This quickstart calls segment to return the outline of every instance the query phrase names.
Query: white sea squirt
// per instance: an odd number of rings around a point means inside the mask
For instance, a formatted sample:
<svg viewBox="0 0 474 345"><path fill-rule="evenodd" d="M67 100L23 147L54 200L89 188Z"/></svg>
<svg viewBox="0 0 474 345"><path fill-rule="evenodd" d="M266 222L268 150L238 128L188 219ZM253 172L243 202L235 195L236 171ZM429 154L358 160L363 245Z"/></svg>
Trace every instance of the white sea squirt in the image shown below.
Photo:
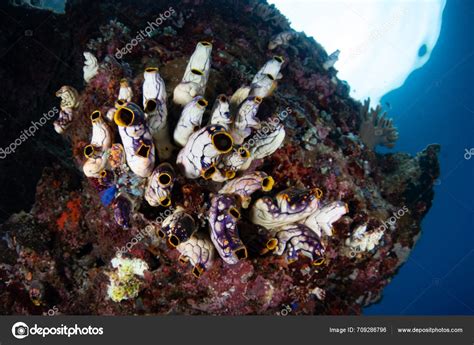
<svg viewBox="0 0 474 345"><path fill-rule="evenodd" d="M79 106L79 94L77 90L73 87L71 86L63 85L55 94L56 96L61 98L60 106L61 110L70 109L76 110Z"/></svg>
<svg viewBox="0 0 474 345"><path fill-rule="evenodd" d="M378 245L384 234L384 231L378 228L375 230L367 233L367 225L365 224L357 227L351 236L345 240L345 245L359 252L363 252L370 251Z"/></svg>
<svg viewBox="0 0 474 345"><path fill-rule="evenodd" d="M53 123L54 128L57 133L59 134L63 134L70 125L72 122L74 117L74 113L73 109L69 108L64 109L60 111L58 118Z"/></svg>
<svg viewBox="0 0 474 345"><path fill-rule="evenodd" d="M251 86L250 96L257 96L263 98L270 96L277 86L277 83L273 75L269 74L260 74L258 73L252 81Z"/></svg>
<svg viewBox="0 0 474 345"><path fill-rule="evenodd" d="M202 177L206 179L211 179L213 175L218 173L216 166L221 156L231 151L233 146L233 140L230 134L226 131L224 126L218 125L209 125L193 133L185 145L178 154L177 163L182 169L185 177L192 179Z"/></svg>
<svg viewBox="0 0 474 345"><path fill-rule="evenodd" d="M224 94L220 94L217 98L211 111L211 115L210 124L218 124L224 126L228 130L232 122L232 117L230 111L230 106L229 102L227 98Z"/></svg>
<svg viewBox="0 0 474 345"><path fill-rule="evenodd" d="M97 110L92 113L90 117L92 124L92 132L91 145L101 148L102 151L104 151L111 147L113 139L112 131L106 123L103 118L100 111Z"/></svg>
<svg viewBox="0 0 474 345"><path fill-rule="evenodd" d="M296 37L296 33L292 31L284 31L272 37L268 45L268 49L270 50L274 50L275 49L279 46L286 46L288 45L290 40Z"/></svg>
<svg viewBox="0 0 474 345"><path fill-rule="evenodd" d="M155 161L155 148L152 137L145 122L144 114L138 105L131 103L126 103L125 105L117 109L114 115L114 121L118 126L119 132L125 151L127 163L131 170L137 175L141 177L146 177L150 176L153 170Z"/></svg>
<svg viewBox="0 0 474 345"><path fill-rule="evenodd" d="M348 213L348 207L345 203L340 201L336 201L324 206L317 210L306 219L303 223L310 228L319 236L322 234L321 230L328 236L332 236L332 224L339 220L344 214Z"/></svg>
<svg viewBox="0 0 474 345"><path fill-rule="evenodd" d="M187 65L184 75L180 84L178 84L174 90L173 100L176 104L185 105L191 101L195 96L203 96L205 91L206 85L209 77L211 65L211 58L212 44L209 42L203 41L198 43Z"/></svg>
<svg viewBox="0 0 474 345"><path fill-rule="evenodd" d="M164 81L158 72L158 68L152 67L145 68L144 77L144 82L142 87L143 91L143 104L148 125L151 134L160 159L166 159L170 158L173 148L169 134L168 123L167 95Z"/></svg>
<svg viewBox="0 0 474 345"><path fill-rule="evenodd" d="M126 102L131 102L133 98L133 91L127 79L122 79L120 82L120 86L118 98L120 100L122 100Z"/></svg>
<svg viewBox="0 0 474 345"><path fill-rule="evenodd" d="M340 52L341 51L337 50L330 54L326 62L324 62L323 67L323 68L327 70L335 65L339 58Z"/></svg>
<svg viewBox="0 0 474 345"><path fill-rule="evenodd" d="M286 254L286 258L289 263L296 261L301 254L311 259L314 266L319 266L324 263L325 259L324 258L325 249L321 242L319 237L306 226L303 224L288 224L279 228L271 230L274 237L267 242L267 249L274 250L274 255L281 255Z"/></svg>
<svg viewBox="0 0 474 345"><path fill-rule="evenodd" d="M319 201L322 194L321 190L317 188L303 191L295 188L290 188L277 194L275 198L267 197L263 197L257 200L251 208L250 219L254 224L260 225L270 229L301 221L313 213L319 206Z"/></svg>
<svg viewBox="0 0 474 345"><path fill-rule="evenodd" d="M274 153L282 144L285 138L286 133L283 124L279 123L273 131L266 133L263 131L265 135L261 136L257 139L255 141L253 145L247 145L251 143L250 139L248 142L244 143L243 147L249 146L250 156L253 159L261 159L266 157Z"/></svg>
<svg viewBox="0 0 474 345"><path fill-rule="evenodd" d="M262 97L248 97L241 105L238 111L231 133L234 139L237 144L242 144L245 139L246 138L251 135L252 129L258 129L262 126L259 120L256 116L259 107L262 101Z"/></svg>
<svg viewBox="0 0 474 345"><path fill-rule="evenodd" d="M274 56L273 58L266 62L262 68L258 71L254 78L254 80L259 80L261 79L263 75L268 75L272 76L274 80L281 79L282 77L280 71L284 62L284 58L281 56Z"/></svg>
<svg viewBox="0 0 474 345"><path fill-rule="evenodd" d="M252 161L249 150L242 146L237 148L235 148L229 153L222 156L222 158L219 163L218 166L219 169L226 172L228 178L232 177L228 175L230 172L234 172L234 176L237 171L243 171L248 169Z"/></svg>
<svg viewBox="0 0 474 345"><path fill-rule="evenodd" d="M144 76L144 81L142 86L143 96L143 106L147 114L147 104L149 100L156 102L158 101L166 107L167 97L166 90L164 81L158 72L158 68L154 67L149 67L145 69ZM155 106L151 105L153 108Z"/></svg>
<svg viewBox="0 0 474 345"><path fill-rule="evenodd" d="M175 129L173 137L175 142L181 146L184 146L187 142L189 138L197 128L201 127L202 119L203 115L208 103L202 96L198 96L193 99L183 108L182 112Z"/></svg>
<svg viewBox="0 0 474 345"><path fill-rule="evenodd" d="M273 178L264 172L258 171L253 172L243 176L230 181L225 184L223 188L218 192L221 194L233 194L239 196L243 208L248 208L251 200L251 196L255 191L261 190L267 192L273 188L274 182Z"/></svg>
<svg viewBox="0 0 474 345"><path fill-rule="evenodd" d="M83 76L86 83L89 83L91 80L93 78L98 74L99 66L97 58L91 53L89 52L85 52L83 53L85 60L83 70Z"/></svg>
<svg viewBox="0 0 474 345"><path fill-rule="evenodd" d="M243 86L241 87L235 91L231 97L230 102L232 106L239 106L249 95L251 91L251 87L249 86Z"/></svg>
<svg viewBox="0 0 474 345"><path fill-rule="evenodd" d="M88 177L100 178L100 172L106 167L107 159L107 153L90 144L84 147L84 155L86 159L83 166L83 173Z"/></svg>
<svg viewBox="0 0 474 345"><path fill-rule="evenodd" d="M177 206L173 213L166 217L163 222L161 228L158 233L159 237L163 239L167 239L169 244L173 247L176 247L180 244L190 239L191 236L196 232L197 228L196 224L192 216L181 206Z"/></svg>
<svg viewBox="0 0 474 345"><path fill-rule="evenodd" d="M179 244L176 248L180 253L179 261L182 263L190 263L193 267L192 272L195 277L200 277L204 272L206 270L210 268L213 262L215 254L214 247L211 241L208 236L202 233L194 233L190 239L186 241Z"/></svg>
<svg viewBox="0 0 474 345"><path fill-rule="evenodd" d="M153 172L151 176L148 178L148 182L145 191L145 198L150 205L154 207L159 206L167 207L171 205L171 198L170 194L173 187L175 177L175 173L173 168L170 163L165 162L160 164Z"/></svg>

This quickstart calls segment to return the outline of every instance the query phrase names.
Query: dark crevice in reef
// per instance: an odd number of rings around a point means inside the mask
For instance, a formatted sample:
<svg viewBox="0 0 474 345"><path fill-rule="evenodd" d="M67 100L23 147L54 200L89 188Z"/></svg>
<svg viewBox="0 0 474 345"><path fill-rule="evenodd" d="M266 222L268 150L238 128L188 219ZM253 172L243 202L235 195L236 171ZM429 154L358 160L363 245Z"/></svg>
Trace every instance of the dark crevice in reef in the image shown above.
<svg viewBox="0 0 474 345"><path fill-rule="evenodd" d="M65 137L56 134L50 121L0 163L3 178L1 182L0 271L0 314L43 314L55 306L62 314L276 314L286 305L291 305L293 314L360 314L363 307L379 300L384 288L407 258L420 233L421 220L431 207L434 183L439 176L438 145L431 145L414 157L404 153L376 154L362 139L364 105L348 97L349 85L337 79L337 70L323 67L329 56L314 40L294 31L292 41L271 51L266 48L272 36L289 29L288 21L272 7L255 0L229 1L114 1L68 0L65 15L2 5L0 76L4 92L0 93L2 148L7 146L44 113L60 103L54 94L64 83L80 90L83 101L80 119ZM258 114L261 121L285 109L291 109L290 115L283 120L287 136L283 146L258 167L275 178L274 193L291 186L302 188L319 188L324 191L323 201L342 200L350 211L334 225L334 235L326 240L326 263L316 268L303 259L290 264L280 257L261 253L261 229L244 218L239 224L241 236L248 250L248 258L233 266L225 265L219 260L197 280L188 268L178 263L178 254L164 243L156 244L146 237L133 247L132 254L148 263L149 271L143 278L138 298L116 303L106 298L110 263L117 250L140 232L150 219L156 219L164 210L143 204L132 218L130 230L124 230L115 224L111 210L103 206L91 180L82 176L83 149L91 134L88 116L93 110L113 104L121 77L129 77L136 95L140 95L141 74L145 66L158 65L169 95L181 79L188 58L199 40L213 41L212 70L205 97L212 102L219 93L230 95L243 84L248 84L259 67L274 55L284 55L283 77L273 95L264 99ZM210 191L218 188L211 183L179 179L173 191L172 201L187 204L197 215L209 205ZM164 22L152 37L139 43L120 63L112 59L115 52L172 5L177 15ZM378 244L371 250L351 252L345 244L360 226L372 229L386 228ZM107 60L115 78L107 79L101 74L86 86L82 75L83 51L92 51L101 63ZM180 109L169 101L170 127L174 129ZM264 193L251 196L254 201Z"/></svg>

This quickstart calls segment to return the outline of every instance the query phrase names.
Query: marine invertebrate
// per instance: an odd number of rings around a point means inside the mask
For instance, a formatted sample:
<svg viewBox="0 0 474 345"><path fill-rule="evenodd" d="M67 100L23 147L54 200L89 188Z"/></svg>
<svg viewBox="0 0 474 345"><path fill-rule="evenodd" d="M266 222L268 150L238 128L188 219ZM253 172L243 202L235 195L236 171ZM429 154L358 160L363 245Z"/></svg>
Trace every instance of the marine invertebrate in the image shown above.
<svg viewBox="0 0 474 345"><path fill-rule="evenodd" d="M323 67L323 68L327 70L335 65L335 64L338 60L340 52L341 51L337 50L335 51L329 55L328 59L324 62Z"/></svg>
<svg viewBox="0 0 474 345"><path fill-rule="evenodd" d="M219 170L224 171L229 174L233 176L238 171L242 171L248 169L253 159L250 155L250 151L243 146L239 147L235 147L232 151L227 154L223 155L221 160L218 164Z"/></svg>
<svg viewBox="0 0 474 345"><path fill-rule="evenodd" d="M85 52L83 53L85 60L83 70L83 77L86 83L89 83L91 80L93 78L98 74L99 66L97 58L91 53L89 52Z"/></svg>
<svg viewBox="0 0 474 345"><path fill-rule="evenodd" d="M283 124L278 124L272 131L256 139L254 144L250 148L250 156L254 159L261 159L266 157L274 153L282 144L284 140L286 133Z"/></svg>
<svg viewBox="0 0 474 345"><path fill-rule="evenodd" d="M97 178L100 176L100 172L105 168L107 162L106 157L106 153L99 149L93 145L90 144L84 147L84 156L87 158L83 165L83 170L84 174L88 177L93 177Z"/></svg>
<svg viewBox="0 0 474 345"><path fill-rule="evenodd" d="M111 260L111 265L115 270L108 273L109 279L109 284L107 288L107 296L115 302L121 302L121 301L137 297L141 287L141 278L143 278L145 273L148 269L148 265L143 260L135 258L131 259L127 258L122 258L121 256L117 256Z"/></svg>
<svg viewBox="0 0 474 345"><path fill-rule="evenodd" d="M110 148L113 140L113 135L109 127L105 122L100 111L97 110L92 113L90 117L92 124L92 132L91 145L99 148L103 152L109 148Z"/></svg>
<svg viewBox="0 0 474 345"><path fill-rule="evenodd" d="M228 131L232 121L232 116L230 112L230 106L229 102L227 98L223 93L217 97L211 112L210 124L218 124L224 126Z"/></svg>
<svg viewBox="0 0 474 345"><path fill-rule="evenodd" d="M318 209L306 219L303 223L310 228L320 237L321 235L321 230L328 236L332 236L332 224L339 220L342 216L348 212L348 206L344 202L336 201L322 207Z"/></svg>
<svg viewBox="0 0 474 345"><path fill-rule="evenodd" d="M252 207L250 218L253 223L259 225L263 226L269 229L301 221L306 218L319 208L319 201L322 195L321 191L317 188L310 190L301 190L294 188L290 188L277 194L275 198L265 197L258 199Z"/></svg>
<svg viewBox="0 0 474 345"><path fill-rule="evenodd" d="M237 106L241 104L249 95L251 90L251 87L249 86L243 86L241 87L235 91L231 97L230 103L233 105Z"/></svg>
<svg viewBox="0 0 474 345"><path fill-rule="evenodd" d="M73 110L78 108L79 104L79 93L74 87L65 85L66 86L63 86L55 93L56 97L60 97L61 99L60 107L63 111L67 109L71 109Z"/></svg>
<svg viewBox="0 0 474 345"><path fill-rule="evenodd" d="M75 110L79 107L79 96L78 91L74 88L70 86L62 86L55 94L56 96L61 98L60 107L60 112L57 120L54 121L54 129L58 134L62 134L69 127L73 120Z"/></svg>
<svg viewBox="0 0 474 345"><path fill-rule="evenodd" d="M210 73L212 44L206 41L203 41L198 43L187 65L184 75L180 84L178 84L174 90L173 101L178 104L183 105L187 105L195 96L203 96Z"/></svg>
<svg viewBox="0 0 474 345"><path fill-rule="evenodd" d="M112 206L114 218L116 223L124 229L128 229L130 226L130 214L132 210L131 200L124 194L116 196L111 205Z"/></svg>
<svg viewBox="0 0 474 345"><path fill-rule="evenodd" d="M216 164L220 156L228 152L232 149L233 139L231 135L227 132L223 126L219 125L209 125L197 131L189 137L187 143L179 153L177 159L177 164L182 167L184 174L187 178L195 179L201 176L206 179L216 178L220 173L216 168Z"/></svg>
<svg viewBox="0 0 474 345"><path fill-rule="evenodd" d="M242 207L246 209L249 205L251 199L251 195L258 190L269 191L271 190L274 184L274 181L272 177L263 172L258 171L251 173L230 181L224 185L219 192L221 194L234 194L240 197Z"/></svg>
<svg viewBox="0 0 474 345"><path fill-rule="evenodd" d="M167 159L170 157L173 147L170 140L168 128L168 112L166 104L167 100L166 90L164 81L161 77L156 67L147 67L144 73L143 94L143 105L147 119L148 126L150 130L154 142L158 152L158 157L162 159Z"/></svg>
<svg viewBox="0 0 474 345"><path fill-rule="evenodd" d="M254 80L260 80L263 76L267 75L271 76L274 80L280 79L282 78L282 74L280 72L284 62L284 58L281 56L274 56L273 58L267 61L264 65L257 73L254 78Z"/></svg>
<svg viewBox="0 0 474 345"><path fill-rule="evenodd" d="M381 115L382 109L379 104L375 109L369 109L370 99L364 101L359 113L361 122L359 130L359 135L362 141L369 149L374 150L377 145L381 145L389 148L393 148L398 138L398 134L397 130L393 125L392 119L386 119L386 111Z"/></svg>
<svg viewBox="0 0 474 345"><path fill-rule="evenodd" d="M245 139L250 135L253 129L259 129L261 126L260 121L256 117L260 103L262 102L262 97L248 97L242 104L239 109L231 132L234 139L237 144L242 144Z"/></svg>
<svg viewBox="0 0 474 345"><path fill-rule="evenodd" d="M202 120L203 115L208 103L202 96L197 96L187 103L182 112L177 125L174 131L174 135L173 135L175 142L179 144L180 146L184 146L195 129L200 127Z"/></svg>
<svg viewBox="0 0 474 345"><path fill-rule="evenodd" d="M291 40L296 37L296 33L292 31L283 31L272 37L269 43L268 44L268 48L269 50L273 50L277 48L279 46L285 46L289 44L290 40Z"/></svg>
<svg viewBox="0 0 474 345"><path fill-rule="evenodd" d="M159 205L167 207L171 205L171 199L170 194L173 187L175 177L175 173L173 168L171 164L165 162L160 164L153 172L152 174L148 179L148 183L145 192L145 198L151 206L157 206Z"/></svg>
<svg viewBox="0 0 474 345"><path fill-rule="evenodd" d="M363 252L372 250L377 246L384 235L384 231L378 228L372 231L367 231L367 225L365 224L357 227L354 231L350 237L345 240L345 245L350 248L357 252Z"/></svg>
<svg viewBox="0 0 474 345"><path fill-rule="evenodd" d="M155 149L153 140L145 121L145 117L143 111L135 104L130 102L118 108L114 115L114 120L119 128L119 133L125 150L127 163L134 173L141 177L148 177L153 171L155 160Z"/></svg>
<svg viewBox="0 0 474 345"><path fill-rule="evenodd" d="M60 111L58 118L53 123L55 131L59 134L61 134L65 132L65 131L70 125L73 120L74 115L74 111L70 108L66 108L66 109Z"/></svg>
<svg viewBox="0 0 474 345"><path fill-rule="evenodd" d="M228 264L235 264L239 261L247 257L247 250L241 239L240 239L237 227L237 223L241 216L238 204L236 199L233 195L219 194L212 198L211 202L211 206L208 212L208 218L211 239L220 257Z"/></svg>
<svg viewBox="0 0 474 345"><path fill-rule="evenodd" d="M257 74L252 81L251 85L251 89L250 96L263 98L269 96L277 86L277 83L273 75L268 73L269 74Z"/></svg>
<svg viewBox="0 0 474 345"><path fill-rule="evenodd" d="M164 220L160 230L159 229L158 233L161 238L167 238L169 243L174 247L176 247L182 243L188 241L193 234L197 229L196 225L192 216L186 212L184 208L180 206L178 206L171 215L170 215Z"/></svg>
<svg viewBox="0 0 474 345"><path fill-rule="evenodd" d="M154 67L147 67L144 72L144 81L142 86L143 92L143 106L146 113L153 111L157 107L157 103L164 107L166 107L167 98L164 80L163 80L158 72L158 68Z"/></svg>
<svg viewBox="0 0 474 345"><path fill-rule="evenodd" d="M158 230L162 230L155 218L164 208L150 208L143 199L149 179L136 175L128 166L121 138L117 134L114 144L99 157L106 162L98 177L91 178L77 190L77 177L67 169L55 167L46 170L38 185L35 205L29 215L36 225L26 227L16 219L1 231L11 250L0 244L2 273L6 287L1 295L3 308L18 314L39 312L29 299L15 299L23 272L32 272L33 280L40 279L48 289L56 290L60 311L66 314L130 314L140 312L149 314L190 313L215 314L275 314L284 302L294 301L300 307L292 309L294 314L329 314L360 313L362 305L376 298L405 258L419 230L420 219L429 207L432 195L428 191L437 175L436 149L430 148L418 157L400 154L374 156L361 149L361 142L347 139L344 134L354 130L354 117L359 105L347 97L342 83L334 75L334 70L325 71L322 67L327 55L318 44L302 35L291 42L291 51L280 45L277 52L291 59L284 79L277 82L284 85L284 92L274 92L263 98L256 117L262 123L240 145L234 144L229 152L218 154L212 160L217 171L210 179L226 179L221 182L188 179L175 163L178 150L169 152L169 159L163 158L159 141L163 136L153 131L152 118L159 125L167 123L171 134L182 109L171 104L143 107L140 86L145 68L159 64L163 80L174 86L181 76L184 58L193 47L189 37L210 37L214 40L213 63L206 98L225 92L229 97L239 84L229 62L236 61L245 66L253 61L266 61L268 52L264 50L270 34L283 31L269 20L266 24L253 15L240 15L247 7L220 3L198 1L200 7L182 6L183 18L193 19L173 36L157 35L153 40L137 45L125 59L115 60L111 53L128 42L132 38L115 31L108 42L97 40L93 53L102 60L99 74L81 92L80 105L75 114L85 116L100 108L105 121L128 102L118 100L120 80L126 77L135 94L132 100L144 111L145 123L153 139L156 157L153 169L164 161L172 165L176 173L175 186L171 194L173 207L182 207L195 223L196 231L174 249L167 239L158 241L153 234L142 239L142 230L151 224ZM252 204L263 195L273 198L281 190L290 186L309 188L316 185L327 191L327 202L341 199L354 208L336 226L329 239L322 228L320 241L331 264L322 271L306 265L307 259L288 267L282 260L258 255L270 236L281 227L278 223L269 229L253 224L250 218ZM206 216L213 197L228 184L255 171L260 171L275 177L275 188L267 192L256 190L247 209L238 207L242 217L235 223L242 241L251 258L230 266L214 253L214 264L207 263L200 282L192 282L190 272L181 278L178 259L180 245L193 244L196 236L207 238L207 249L215 247L208 236L209 226ZM117 247L137 241L141 242L128 252L146 262L152 270L139 285L147 289L136 299L115 307L112 300L104 300L105 290L100 288L102 274L107 268L96 263L115 254ZM413 212L393 231L388 231L370 255L360 254L349 260L344 256L344 242L355 222L368 221L373 225L389 209L397 206L398 200L404 200ZM284 122L288 129L279 128L277 138L285 137L284 147L274 152L273 143L268 149L256 150L277 127L268 115L286 106L295 110ZM76 150L90 141L89 125L77 116L67 135L73 146L74 161L81 162ZM297 79L315 74L314 80L329 80L337 91L330 94L321 88L306 90L298 85ZM58 212L73 192L82 203L74 218L59 216ZM318 131L313 153L303 150L300 139L314 121ZM242 102L252 94L250 84L237 91L237 101L231 100L230 114L233 121ZM49 258L49 250L37 250L38 235L49 231L58 232L43 246L59 254ZM141 0L132 3L139 10L126 13L137 23L150 15L140 9ZM324 304L308 295L316 285L328 292ZM368 161L371 173L363 176L351 173L351 167L364 165ZM68 6L69 20L76 21L84 15L72 15L80 8L76 0ZM66 39L84 43L84 32L73 32ZM22 256L16 264L10 258L18 247ZM238 194L230 193L236 204L243 202ZM55 62L46 54L40 63ZM109 13L93 21L109 21ZM29 100L34 93L27 90L22 94ZM283 256L292 251L288 240ZM117 128L114 121L106 122L113 131ZM247 39L238 40L232 34L237 32ZM189 260L191 266L206 259ZM72 277L81 281L65 285ZM213 9L212 22L205 16ZM164 113L168 116L168 122L159 120ZM223 23L227 30L214 30ZM287 225L302 224L307 218ZM205 247L193 246L193 253ZM96 9L111 8L103 3ZM25 233L35 241L25 241ZM348 280L346 274L357 270ZM236 15L228 16L230 7ZM324 136L319 134L321 127L325 130ZM69 279L61 279L66 271ZM233 123L226 130L230 135ZM210 111L202 118L212 117Z"/></svg>
<svg viewBox="0 0 474 345"><path fill-rule="evenodd" d="M192 272L195 277L200 277L205 270L209 269L213 262L214 258L214 247L211 241L208 236L202 233L194 233L188 240L179 244L176 248L181 254L179 259L181 263L185 263L189 262L193 267Z"/></svg>
<svg viewBox="0 0 474 345"><path fill-rule="evenodd" d="M118 100L121 100L127 102L131 102L133 98L133 91L127 79L125 78L120 81L120 87L118 96Z"/></svg>
<svg viewBox="0 0 474 345"><path fill-rule="evenodd" d="M303 224L289 224L282 227L278 228L272 232L273 236L267 243L267 248L270 250L274 250L274 254L279 255L286 254L286 258L289 263L297 260L299 255L301 254L308 257L312 260L314 265L319 266L324 262L324 256L325 250L318 236L309 228Z"/></svg>

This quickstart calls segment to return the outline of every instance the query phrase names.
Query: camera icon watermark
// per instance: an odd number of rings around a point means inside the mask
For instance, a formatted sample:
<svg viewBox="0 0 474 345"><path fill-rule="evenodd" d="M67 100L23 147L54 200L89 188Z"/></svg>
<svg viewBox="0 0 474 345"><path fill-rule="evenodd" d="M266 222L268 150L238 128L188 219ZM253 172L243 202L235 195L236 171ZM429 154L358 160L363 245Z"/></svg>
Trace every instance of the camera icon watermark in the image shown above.
<svg viewBox="0 0 474 345"><path fill-rule="evenodd" d="M12 334L15 338L20 339L26 338L29 334L29 327L23 322L16 322L12 327Z"/></svg>

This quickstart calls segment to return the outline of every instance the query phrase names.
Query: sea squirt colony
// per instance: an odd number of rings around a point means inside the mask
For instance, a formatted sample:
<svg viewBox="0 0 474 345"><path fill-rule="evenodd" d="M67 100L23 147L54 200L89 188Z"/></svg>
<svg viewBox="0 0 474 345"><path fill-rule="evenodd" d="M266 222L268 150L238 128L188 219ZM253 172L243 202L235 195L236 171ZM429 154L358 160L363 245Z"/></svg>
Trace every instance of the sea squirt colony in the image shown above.
<svg viewBox="0 0 474 345"><path fill-rule="evenodd" d="M199 278L212 264L215 250L225 263L232 265L248 257L247 248L239 236L238 223L247 207L250 221L267 229L269 234L262 253L270 251L277 255L286 255L288 262L296 261L301 254L309 257L315 266L323 264L325 248L321 239L323 235L331 236L332 223L348 212L347 205L338 201L321 205L321 189L305 190L289 188L276 194L252 200L252 194L258 191L266 193L271 192L274 180L264 172L251 169L251 162L269 157L281 146L285 137L285 129L280 123L270 132L248 145L252 134L263 126L256 114L264 98L270 97L282 75L280 71L285 60L275 55L255 75L250 85L239 88L230 99L224 94L218 96L212 109L209 123L202 124L208 101L203 97L210 74L212 43L204 41L198 43L188 63L182 79L173 91L173 103L183 107L171 139L168 124L167 96L164 82L157 67L147 67L144 72L142 106L134 102L134 95L127 79L121 80L115 105L104 115L98 110L91 113L92 133L90 144L84 147L83 174L99 181L102 202L112 208L116 223L125 229L129 228L131 214L143 198L152 207L170 207L173 203L171 192L178 173L186 178L210 180L223 184L219 191L212 196L210 206L205 215L209 231L205 231L196 223L195 216L180 205L174 205L173 212L159 226L158 235L181 253L180 262L192 264L192 273ZM57 133L63 133L74 120L79 99L77 90L64 85L57 93L61 100L61 113L54 125ZM84 72L86 81L94 77L94 58L89 52ZM116 287L110 294L115 301L127 298L122 285L113 283ZM117 126L121 143L114 142L113 126ZM181 147L177 156L173 156L174 145ZM115 258L125 265L131 259Z"/></svg>

